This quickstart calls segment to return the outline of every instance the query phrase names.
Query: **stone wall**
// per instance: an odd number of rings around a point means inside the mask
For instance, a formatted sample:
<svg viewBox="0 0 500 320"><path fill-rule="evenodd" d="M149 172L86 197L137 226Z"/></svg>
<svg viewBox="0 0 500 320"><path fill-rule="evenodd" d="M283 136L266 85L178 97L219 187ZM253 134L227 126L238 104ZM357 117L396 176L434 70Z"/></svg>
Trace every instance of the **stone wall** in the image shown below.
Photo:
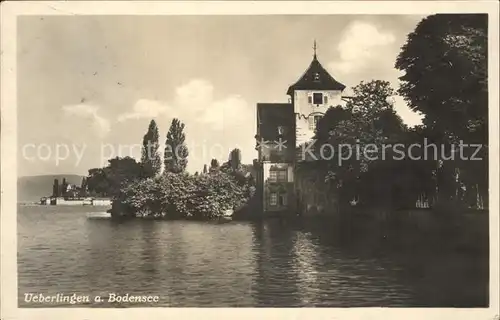
<svg viewBox="0 0 500 320"><path fill-rule="evenodd" d="M296 170L295 175L294 187L297 199L297 213L304 217L319 217L323 223L334 225L343 230L349 230L356 229L366 236L378 234L381 238L390 237L399 237L406 233L405 238L421 241L424 237L430 241L442 241L443 237L447 239L454 239L454 243L458 243L464 247L474 244L480 244L481 251L486 248L489 240L489 212L485 210L464 210L444 211L439 209L419 208L404 210L394 210L371 207L360 208L356 207L339 208L337 195L330 185L324 181L324 174L319 170L313 169L309 170Z"/></svg>
<svg viewBox="0 0 500 320"><path fill-rule="evenodd" d="M320 170L314 170L300 169L295 171L294 189L295 187L297 214L304 216L316 216L327 215L332 216L338 213L338 205L336 194L335 192L329 184L325 182L324 175Z"/></svg>
<svg viewBox="0 0 500 320"><path fill-rule="evenodd" d="M112 202L111 199L92 199L92 205L97 206L110 206Z"/></svg>
<svg viewBox="0 0 500 320"><path fill-rule="evenodd" d="M102 206L110 206L112 201L109 199L104 198L102 199L92 199L88 198L84 199L66 199L62 197L58 197L54 198L50 198L45 204L57 205L72 206L81 206L85 205Z"/></svg>
<svg viewBox="0 0 500 320"><path fill-rule="evenodd" d="M408 244L415 243L426 243L431 246L440 246L451 243L464 250L471 249L483 251L488 250L489 236L489 212L476 210L469 212L459 211L448 214L437 210L425 209L398 210L390 212L382 210L371 209L363 211L353 210L349 212L341 212L342 219L339 227L344 230L357 230L356 234L364 237L384 239L400 239Z"/></svg>
<svg viewBox="0 0 500 320"><path fill-rule="evenodd" d="M84 200L67 200L62 197L58 197L56 198L52 198L50 202L51 205L59 205L78 206L82 206L85 204L91 204Z"/></svg>

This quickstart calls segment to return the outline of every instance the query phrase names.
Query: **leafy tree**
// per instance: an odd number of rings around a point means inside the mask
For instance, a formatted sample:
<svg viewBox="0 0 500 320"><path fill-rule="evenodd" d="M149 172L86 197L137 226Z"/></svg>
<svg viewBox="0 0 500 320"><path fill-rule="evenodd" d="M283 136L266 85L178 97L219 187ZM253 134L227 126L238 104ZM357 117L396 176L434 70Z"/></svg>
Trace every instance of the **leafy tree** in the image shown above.
<svg viewBox="0 0 500 320"><path fill-rule="evenodd" d="M396 68L406 73L401 77L402 83L399 92L413 109L421 112L425 115L424 122L432 139L431 142L447 147L449 154L452 144L456 144L461 140L468 144L482 144L479 156L484 160L480 161L447 160L438 164L436 175L440 202L461 201L463 197L458 195L463 188L457 185L457 178L466 189L466 193L475 193L465 197L476 198L477 193L484 195L487 204L488 186L488 101L487 74L487 32L488 20L486 14L436 14L423 19L409 36L396 61Z"/></svg>
<svg viewBox="0 0 500 320"><path fill-rule="evenodd" d="M80 196L85 197L87 194L88 187L87 186L87 178L85 177L83 177L82 180L80 187Z"/></svg>
<svg viewBox="0 0 500 320"><path fill-rule="evenodd" d="M340 106L335 107L330 107L327 111L324 116L320 118L318 125L316 129L316 133L315 137L319 145L327 142L330 138L331 131L334 130L337 125L342 122L351 120L352 116L352 111L345 109Z"/></svg>
<svg viewBox="0 0 500 320"><path fill-rule="evenodd" d="M63 178L63 180L61 186L60 192L61 196L66 196L68 185L67 180L66 182L66 178Z"/></svg>
<svg viewBox="0 0 500 320"><path fill-rule="evenodd" d="M60 187L58 179L54 179L53 187L53 191L52 196L57 197L61 196L60 195Z"/></svg>
<svg viewBox="0 0 500 320"><path fill-rule="evenodd" d="M208 172L207 167L207 166L205 163L203 169L203 174L206 174Z"/></svg>
<svg viewBox="0 0 500 320"><path fill-rule="evenodd" d="M143 145L142 150L141 163L143 167L144 172L143 173L145 177L153 177L160 173L161 167L161 161L159 153L159 135L158 128L155 121L151 119L148 129L147 133L143 136Z"/></svg>
<svg viewBox="0 0 500 320"><path fill-rule="evenodd" d="M170 128L167 134L166 144L164 156L165 172L179 173L185 171L187 164L188 151L187 147L185 143L185 135L184 131L185 125L177 119L175 117L172 121Z"/></svg>
<svg viewBox="0 0 500 320"><path fill-rule="evenodd" d="M129 216L175 219L212 219L223 215L226 210L237 209L245 205L253 195L254 191L252 186L239 186L230 174L219 171L209 175L200 175L176 174L168 172L161 176L144 180L138 180L124 187L115 207L120 207L123 212L127 212Z"/></svg>
<svg viewBox="0 0 500 320"><path fill-rule="evenodd" d="M107 177L107 170L103 168L94 168L89 170L87 178L87 184L89 192L92 196L98 196L107 197L110 192L110 182Z"/></svg>
<svg viewBox="0 0 500 320"><path fill-rule="evenodd" d="M355 114L365 116L374 115L385 110L393 110L393 105L391 99L395 94L395 92L388 81L377 80L373 80L368 82L363 81L352 89L353 93L345 107Z"/></svg>
<svg viewBox="0 0 500 320"><path fill-rule="evenodd" d="M253 174L252 176L253 165L243 165L241 162L241 151L236 148L230 152L228 157L228 161L224 163L218 168L218 162L216 163L217 169L211 170L214 172L220 171L229 174L240 186L249 185L253 185L254 183Z"/></svg>
<svg viewBox="0 0 500 320"><path fill-rule="evenodd" d="M229 164L232 170L236 171L237 170L241 169L241 151L238 149L234 149L230 152L229 159Z"/></svg>
<svg viewBox="0 0 500 320"><path fill-rule="evenodd" d="M428 127L437 129L444 136L447 132L459 136L465 133L476 132L481 138L487 138L486 128L488 117L487 62L487 28L488 22L486 14L436 14L423 19L409 36L396 61L396 68L406 73L401 77L402 83L399 91L412 109L422 112L425 116L425 123Z"/></svg>
<svg viewBox="0 0 500 320"><path fill-rule="evenodd" d="M139 179L142 175L142 169L141 164L136 162L136 160L130 157L121 158L117 157L112 159L108 160L108 166L101 168L90 169L87 181L89 192L95 196L112 197L118 197L121 188Z"/></svg>
<svg viewBox="0 0 500 320"><path fill-rule="evenodd" d="M316 134L317 141L315 151L317 158L324 160L311 164L313 171L325 170L326 180L330 182L336 189L342 204L346 204L360 193L364 193L363 202L368 203L378 201L387 203L392 201L382 196L391 188L389 176L390 170L381 170L380 162L383 156L383 145L401 139L406 130L400 117L394 112L392 98L394 91L386 81L375 80L368 82L362 82L353 89L354 94L348 102L345 109L338 107L331 107L319 122ZM375 148L375 153L368 154L363 151L367 148ZM386 181L383 187L373 185L375 181ZM378 172L378 180L373 180L373 172ZM378 170L373 169L376 165ZM307 164L303 167L307 169ZM382 173L386 174L383 178Z"/></svg>
<svg viewBox="0 0 500 320"><path fill-rule="evenodd" d="M137 163L136 160L130 157L126 157L122 158L117 157L109 160L109 164L107 168L107 176L110 182L110 194L113 196L117 195L122 187L140 178L142 173L142 169L140 163Z"/></svg>
<svg viewBox="0 0 500 320"><path fill-rule="evenodd" d="M212 173L216 172L220 169L220 165L217 159L212 159L210 165L209 172Z"/></svg>

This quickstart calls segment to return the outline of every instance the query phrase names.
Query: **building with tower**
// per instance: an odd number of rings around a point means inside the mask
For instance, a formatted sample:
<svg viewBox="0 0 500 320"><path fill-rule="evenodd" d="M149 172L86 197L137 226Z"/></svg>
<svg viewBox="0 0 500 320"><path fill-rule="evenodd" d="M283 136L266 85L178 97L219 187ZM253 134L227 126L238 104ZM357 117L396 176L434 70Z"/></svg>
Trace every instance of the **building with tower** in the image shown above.
<svg viewBox="0 0 500 320"><path fill-rule="evenodd" d="M288 88L289 103L257 103L257 109L256 148L258 152L258 157L254 164L257 170L257 199L264 214L271 213L291 212L295 211L298 204L297 193L297 186L294 176L297 162L305 160L297 154L297 150L304 144L313 139L318 121L330 107L344 106L343 93L345 86L332 77L319 61L316 52L316 43L315 41L313 58L309 66L300 78Z"/></svg>

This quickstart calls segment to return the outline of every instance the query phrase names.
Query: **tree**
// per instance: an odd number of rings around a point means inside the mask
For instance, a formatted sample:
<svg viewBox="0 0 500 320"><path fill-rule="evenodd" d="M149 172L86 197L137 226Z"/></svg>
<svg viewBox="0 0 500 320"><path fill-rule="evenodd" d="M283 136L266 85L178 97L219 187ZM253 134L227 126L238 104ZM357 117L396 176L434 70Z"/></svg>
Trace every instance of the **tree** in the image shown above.
<svg viewBox="0 0 500 320"><path fill-rule="evenodd" d="M203 169L203 174L206 174L208 172L207 167L207 166L205 163Z"/></svg>
<svg viewBox="0 0 500 320"><path fill-rule="evenodd" d="M381 152L385 152L382 145L401 140L407 128L403 124L402 120L395 112L393 108L393 99L394 91L386 81L375 80L368 82L362 82L353 88L354 93L344 109L340 107L333 107L328 110L323 118L319 121L316 133L317 141L315 151L317 157L321 161L312 163L311 167L313 171L325 170L326 180L330 182L337 191L342 204L346 204L356 196L363 194L362 200L366 203L380 202L382 206L391 202L385 195L391 187L393 177L390 170L386 165L382 166L384 156ZM376 146L376 153L367 154L363 151ZM374 181L384 181L383 187ZM307 169L307 164L302 166Z"/></svg>
<svg viewBox="0 0 500 320"><path fill-rule="evenodd" d="M234 179L238 185L243 186L252 184L253 182L250 168L254 166L242 165L241 160L241 151L236 148L230 152L228 157L228 161L219 166L218 165L218 162L216 163L217 167L212 170L213 172L220 171L226 173Z"/></svg>
<svg viewBox="0 0 500 320"><path fill-rule="evenodd" d="M240 150L236 148L231 151L229 157L229 164L231 169L235 171L240 170L241 166L241 152Z"/></svg>
<svg viewBox="0 0 500 320"><path fill-rule="evenodd" d="M101 168L90 169L87 181L89 192L96 196L109 197L115 197L119 195L121 188L139 179L142 175L142 169L141 164L136 162L136 160L130 157L121 158L117 157L112 159L108 160L108 166Z"/></svg>
<svg viewBox="0 0 500 320"><path fill-rule="evenodd" d="M420 22L414 32L410 34L396 61L396 68L406 73L400 78L402 82L399 92L405 99L413 110L421 111L425 116L424 122L428 127L437 129L444 136L448 133L460 136L465 132L470 133L475 132L479 137L487 138L486 128L488 117L487 64L487 28L488 22L486 14L438 14L427 17Z"/></svg>
<svg viewBox="0 0 500 320"><path fill-rule="evenodd" d="M212 159L210 165L209 172L211 173L215 173L213 172L219 171L220 166L218 160L216 159Z"/></svg>
<svg viewBox="0 0 500 320"><path fill-rule="evenodd" d="M107 197L109 193L110 189L110 183L107 177L106 171L110 171L103 168L92 168L94 169L89 169L87 179L87 184L90 195L97 196Z"/></svg>
<svg viewBox="0 0 500 320"><path fill-rule="evenodd" d="M59 197L60 195L60 188L58 179L54 179L53 188L53 194L51 194L55 197Z"/></svg>
<svg viewBox="0 0 500 320"><path fill-rule="evenodd" d="M112 197L117 196L121 188L135 181L141 177L142 172L142 168L140 164L134 159L130 157L122 157L124 158L115 157L115 158L108 160L109 165L104 169L108 171L106 174L109 181L110 187L110 192L109 192Z"/></svg>
<svg viewBox="0 0 500 320"><path fill-rule="evenodd" d="M148 129L147 133L143 136L143 145L142 150L141 163L143 167L144 172L143 173L146 178L155 176L160 173L161 167L161 159L158 151L159 149L159 137L158 128L155 121L151 119Z"/></svg>
<svg viewBox="0 0 500 320"><path fill-rule="evenodd" d="M67 188L68 188L68 184L65 177L64 179L63 177L62 185L61 183L60 195L62 196L66 196Z"/></svg>
<svg viewBox="0 0 500 320"><path fill-rule="evenodd" d="M169 172L154 178L136 180L123 188L120 196L115 206L117 215L174 219L213 219L221 216L228 210L240 210L247 205L255 192L254 186L244 185L238 185L231 175L220 171L207 175L200 175L176 174Z"/></svg>
<svg viewBox="0 0 500 320"><path fill-rule="evenodd" d="M167 134L166 144L164 156L165 172L179 173L185 171L187 164L188 151L187 147L185 143L185 138L184 127L186 126L177 119L175 117L172 121L170 128Z"/></svg>
<svg viewBox="0 0 500 320"><path fill-rule="evenodd" d="M347 110L359 115L366 116L374 115L385 110L393 110L393 105L390 100L395 94L395 92L388 81L376 80L366 82L362 81L356 86L352 88L353 93L346 106Z"/></svg>
<svg viewBox="0 0 500 320"><path fill-rule="evenodd" d="M88 178L84 177L83 176L80 188L80 196L84 197L85 196L87 195L87 179Z"/></svg>
<svg viewBox="0 0 500 320"><path fill-rule="evenodd" d="M457 176L466 189L466 193L478 193L487 198L488 192L488 131L487 42L488 18L486 14L436 14L423 19L409 36L396 61L396 68L404 72L399 92L405 99L413 110L420 111L425 115L424 123L431 135L433 143L450 149L452 144L456 144L461 140L467 144L482 144L479 155L483 161L465 161L447 160L439 164L437 176L440 201L449 202L453 197L455 202L461 200L456 197L462 187L456 185ZM479 198L474 194L471 198Z"/></svg>

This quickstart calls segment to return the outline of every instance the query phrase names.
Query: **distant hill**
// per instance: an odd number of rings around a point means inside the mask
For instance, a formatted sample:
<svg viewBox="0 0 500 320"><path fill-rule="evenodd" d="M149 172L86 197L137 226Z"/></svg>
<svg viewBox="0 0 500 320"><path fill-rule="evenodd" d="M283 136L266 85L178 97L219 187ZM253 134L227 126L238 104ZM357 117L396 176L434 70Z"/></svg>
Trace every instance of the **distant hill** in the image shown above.
<svg viewBox="0 0 500 320"><path fill-rule="evenodd" d="M73 184L80 185L84 176L76 175L69 175L49 175L29 176L19 177L17 181L18 202L30 202L39 201L40 197L49 196L52 194L52 188L54 179L58 179L60 184L65 177L68 183Z"/></svg>

